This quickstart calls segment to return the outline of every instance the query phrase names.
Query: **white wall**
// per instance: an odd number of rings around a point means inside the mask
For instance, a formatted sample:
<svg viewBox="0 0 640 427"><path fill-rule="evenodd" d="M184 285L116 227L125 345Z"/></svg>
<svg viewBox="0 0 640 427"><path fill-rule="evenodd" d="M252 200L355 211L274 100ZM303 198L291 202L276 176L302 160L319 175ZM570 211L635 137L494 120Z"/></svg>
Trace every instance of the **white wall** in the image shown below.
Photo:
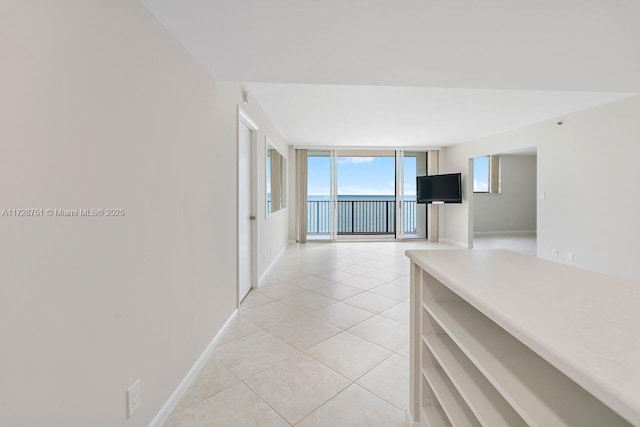
<svg viewBox="0 0 640 427"><path fill-rule="evenodd" d="M470 157L505 152L528 147L537 147L538 174L537 191L546 193L546 200L538 200L538 257L549 258L553 248L558 248L563 259L568 251L576 252L573 265L627 279L640 280L640 267L636 261L640 256L640 247L636 244L640 231L638 216L640 209L640 190L636 187L640 180L640 169L637 165L640 152L640 96L634 96L616 102L563 116L564 125L556 125L558 118L516 130L445 149L442 153L442 172L463 172L463 203L459 205L446 205L443 210L445 218L441 231L444 237L465 243L471 242L469 218L471 184L467 174Z"/></svg>
<svg viewBox="0 0 640 427"><path fill-rule="evenodd" d="M128 0L50 1L0 2L0 145L0 208L123 208L125 217L0 217L0 333L3 343L0 355L0 425L15 426L146 426L152 419L236 307L236 183L237 105L241 102L239 84L217 84L138 2ZM281 247L287 236L285 211L264 221L260 248ZM255 101L245 109L261 125L261 143L265 133L286 153L286 146ZM139 377L142 381L142 405L130 420L126 420L125 390Z"/></svg>
<svg viewBox="0 0 640 427"><path fill-rule="evenodd" d="M297 199L296 194L296 177L297 171L296 166L296 152L294 147L290 145L287 166L288 170L287 197L287 204L289 212L289 233L288 237L290 241L295 241L297 238L296 232L297 228L296 219Z"/></svg>
<svg viewBox="0 0 640 427"><path fill-rule="evenodd" d="M501 193L473 193L473 212L474 232L511 231L536 231L536 155L500 155Z"/></svg>

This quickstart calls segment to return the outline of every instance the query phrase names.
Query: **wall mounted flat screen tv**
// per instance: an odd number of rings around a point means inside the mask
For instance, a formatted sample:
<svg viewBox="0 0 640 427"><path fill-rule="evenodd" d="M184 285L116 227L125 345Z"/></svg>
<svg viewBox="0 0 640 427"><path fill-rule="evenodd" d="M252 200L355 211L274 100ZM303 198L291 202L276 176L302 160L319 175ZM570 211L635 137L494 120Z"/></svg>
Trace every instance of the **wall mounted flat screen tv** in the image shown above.
<svg viewBox="0 0 640 427"><path fill-rule="evenodd" d="M461 173L454 173L452 174L443 174L417 177L417 203L462 203L461 184Z"/></svg>

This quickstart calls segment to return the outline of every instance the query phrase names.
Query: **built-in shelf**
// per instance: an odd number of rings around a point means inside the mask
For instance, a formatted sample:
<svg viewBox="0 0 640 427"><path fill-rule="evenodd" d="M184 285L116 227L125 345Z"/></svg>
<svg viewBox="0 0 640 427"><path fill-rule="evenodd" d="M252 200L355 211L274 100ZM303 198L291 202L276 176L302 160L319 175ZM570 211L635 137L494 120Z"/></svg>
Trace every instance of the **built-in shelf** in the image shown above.
<svg viewBox="0 0 640 427"><path fill-rule="evenodd" d="M640 328L640 315L637 309L640 298L640 287L635 284L505 251L461 251L407 251L411 264L411 383L410 416L422 426L473 426L608 427L640 425L640 377L634 376L638 369L636 341ZM624 369L629 375L620 375Z"/></svg>
<svg viewBox="0 0 640 427"><path fill-rule="evenodd" d="M441 368L428 368L423 370L423 374L437 398L444 412L453 426L460 427L480 427L480 424L472 412Z"/></svg>
<svg viewBox="0 0 640 427"><path fill-rule="evenodd" d="M627 422L555 368L468 304L464 302L431 302L425 306L429 313L447 333L450 338L505 398L525 421L531 425L560 427L565 426L598 427L629 426Z"/></svg>
<svg viewBox="0 0 640 427"><path fill-rule="evenodd" d="M479 421L483 427L527 427L526 423L492 385L448 336L444 335L429 335L424 337L424 341L430 350Z"/></svg>

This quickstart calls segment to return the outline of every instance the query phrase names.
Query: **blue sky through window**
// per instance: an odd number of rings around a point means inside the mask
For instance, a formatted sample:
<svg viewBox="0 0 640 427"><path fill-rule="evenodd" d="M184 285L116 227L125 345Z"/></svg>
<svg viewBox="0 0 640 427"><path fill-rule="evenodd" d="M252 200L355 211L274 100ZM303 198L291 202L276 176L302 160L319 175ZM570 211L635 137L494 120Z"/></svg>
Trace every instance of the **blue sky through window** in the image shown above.
<svg viewBox="0 0 640 427"><path fill-rule="evenodd" d="M482 157L474 158L474 192L488 192L489 184L489 157Z"/></svg>
<svg viewBox="0 0 640 427"><path fill-rule="evenodd" d="M338 157L337 161L338 173L338 196L352 195L367 196L395 196L395 157ZM330 156L308 156L308 196L324 196L329 197L330 191ZM405 196L409 199L415 196L416 164L415 157L405 157Z"/></svg>
<svg viewBox="0 0 640 427"><path fill-rule="evenodd" d="M348 195L391 196L395 195L395 157L337 157L338 177L338 195Z"/></svg>
<svg viewBox="0 0 640 427"><path fill-rule="evenodd" d="M308 187L307 192L308 196L324 196L328 199L330 195L330 156L308 156Z"/></svg>

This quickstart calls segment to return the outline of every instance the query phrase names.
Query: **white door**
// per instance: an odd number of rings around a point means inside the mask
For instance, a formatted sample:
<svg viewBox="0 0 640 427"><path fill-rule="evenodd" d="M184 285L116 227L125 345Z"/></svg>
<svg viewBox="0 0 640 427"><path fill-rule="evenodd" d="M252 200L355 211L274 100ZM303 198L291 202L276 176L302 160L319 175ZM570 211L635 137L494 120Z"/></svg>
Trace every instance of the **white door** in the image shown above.
<svg viewBox="0 0 640 427"><path fill-rule="evenodd" d="M239 248L238 271L239 302L246 296L252 286L252 223L255 219L252 208L252 130L240 121L239 126L238 171L239 225Z"/></svg>

